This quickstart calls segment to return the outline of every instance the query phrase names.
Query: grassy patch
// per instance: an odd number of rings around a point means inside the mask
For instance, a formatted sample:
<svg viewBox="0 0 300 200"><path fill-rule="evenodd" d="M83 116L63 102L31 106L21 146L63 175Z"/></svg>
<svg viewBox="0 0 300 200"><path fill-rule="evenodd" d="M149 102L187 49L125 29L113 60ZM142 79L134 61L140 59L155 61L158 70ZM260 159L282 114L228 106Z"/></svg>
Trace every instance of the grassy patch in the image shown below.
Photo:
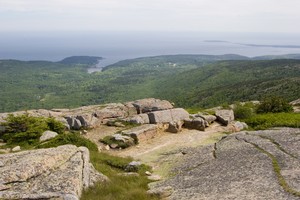
<svg viewBox="0 0 300 200"><path fill-rule="evenodd" d="M146 192L148 189L148 183L150 183L145 174L145 171L150 169L144 165L138 170L139 176L123 176L119 174L126 172L124 170L128 163L133 160L130 158L122 158L113 156L103 153L91 152L91 161L97 170L109 177L110 180L111 181L105 184L101 183L96 184L95 186L84 191L81 200L95 200L99 199L104 200L155 200L159 198L149 196Z"/></svg>
<svg viewBox="0 0 300 200"><path fill-rule="evenodd" d="M267 129L273 127L292 127L296 128L300 127L300 114L298 113L268 113L266 114L258 114L254 116L244 120L249 126L256 130Z"/></svg>

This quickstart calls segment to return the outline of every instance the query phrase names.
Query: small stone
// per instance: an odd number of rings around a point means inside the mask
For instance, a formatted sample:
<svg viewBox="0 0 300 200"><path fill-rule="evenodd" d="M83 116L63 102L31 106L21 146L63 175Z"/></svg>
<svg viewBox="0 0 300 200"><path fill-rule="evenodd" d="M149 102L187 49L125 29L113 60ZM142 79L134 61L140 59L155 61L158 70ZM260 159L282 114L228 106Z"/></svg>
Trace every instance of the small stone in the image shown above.
<svg viewBox="0 0 300 200"><path fill-rule="evenodd" d="M57 136L58 134L58 133L51 131L48 130L48 131L43 132L42 136L39 138L40 142L41 142L52 139L53 138Z"/></svg>
<svg viewBox="0 0 300 200"><path fill-rule="evenodd" d="M153 174L151 172L147 171L144 173L148 176L151 176Z"/></svg>
<svg viewBox="0 0 300 200"><path fill-rule="evenodd" d="M0 167L4 167L4 164L1 160L0 163Z"/></svg>
<svg viewBox="0 0 300 200"><path fill-rule="evenodd" d="M89 132L87 130L83 130L83 134L87 135L86 134Z"/></svg>
<svg viewBox="0 0 300 200"><path fill-rule="evenodd" d="M110 150L110 146L108 145L106 145L105 148L105 150Z"/></svg>
<svg viewBox="0 0 300 200"><path fill-rule="evenodd" d="M15 146L17 147L12 148L12 152L20 151L21 149L21 147L19 146Z"/></svg>
<svg viewBox="0 0 300 200"><path fill-rule="evenodd" d="M114 143L109 145L110 147L110 148L114 149L118 148L118 144Z"/></svg>

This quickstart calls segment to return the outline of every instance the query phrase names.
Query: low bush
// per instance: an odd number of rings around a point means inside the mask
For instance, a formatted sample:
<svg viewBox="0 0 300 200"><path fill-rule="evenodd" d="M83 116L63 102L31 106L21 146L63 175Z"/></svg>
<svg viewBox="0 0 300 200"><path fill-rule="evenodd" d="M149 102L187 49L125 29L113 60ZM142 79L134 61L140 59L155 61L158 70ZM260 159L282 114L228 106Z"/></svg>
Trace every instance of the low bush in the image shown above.
<svg viewBox="0 0 300 200"><path fill-rule="evenodd" d="M15 116L11 114L6 118L6 122L0 124L5 129L0 134L0 138L9 144L13 144L32 145L38 142L39 138L43 132L49 130L54 131L60 134L64 132L65 126L61 122L57 121L53 118L36 117L30 116L27 114Z"/></svg>
<svg viewBox="0 0 300 200"><path fill-rule="evenodd" d="M86 147L91 151L98 151L98 148L96 144L80 135L79 133L65 133L59 135L47 142L43 144L37 145L37 148L45 148L56 147L62 145L68 144L72 144L79 147L81 146L85 146Z"/></svg>
<svg viewBox="0 0 300 200"><path fill-rule="evenodd" d="M255 113L255 109L253 104L245 104L243 105L239 103L238 103L234 105L234 115L236 119L246 119L252 117Z"/></svg>
<svg viewBox="0 0 300 200"><path fill-rule="evenodd" d="M275 97L268 97L264 99L263 99L257 109L257 113L274 113L285 112L289 112L293 111L293 107L283 98L274 96Z"/></svg>

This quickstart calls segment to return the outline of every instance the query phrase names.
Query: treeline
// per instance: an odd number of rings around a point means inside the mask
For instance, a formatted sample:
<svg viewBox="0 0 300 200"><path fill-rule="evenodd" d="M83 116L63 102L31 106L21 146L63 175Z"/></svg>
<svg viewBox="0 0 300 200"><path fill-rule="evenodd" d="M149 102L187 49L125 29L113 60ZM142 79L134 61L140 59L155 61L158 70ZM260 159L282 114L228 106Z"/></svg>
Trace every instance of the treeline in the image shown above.
<svg viewBox="0 0 300 200"><path fill-rule="evenodd" d="M280 60L258 61L243 60L239 57L235 57L236 61L218 61L219 57L213 56L177 55L179 56L165 56L145 58L123 61L111 66L104 71L91 74L86 73L89 64L66 64L42 61L34 62L26 62L11 60L0 60L0 112L4 112L42 108L66 108L94 104L129 101L142 98L151 97L166 99L176 103L176 105L186 107L208 107L236 101L257 100L261 99L266 95L284 96L287 100L293 100L299 98L300 87L300 60ZM228 57L234 58L233 54Z"/></svg>

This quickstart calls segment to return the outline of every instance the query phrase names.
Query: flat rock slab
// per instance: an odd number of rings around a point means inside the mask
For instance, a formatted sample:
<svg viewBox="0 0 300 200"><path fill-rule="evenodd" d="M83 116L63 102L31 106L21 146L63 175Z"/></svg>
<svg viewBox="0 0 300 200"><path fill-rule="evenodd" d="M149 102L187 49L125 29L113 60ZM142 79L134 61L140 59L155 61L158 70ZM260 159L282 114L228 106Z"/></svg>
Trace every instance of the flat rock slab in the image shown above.
<svg viewBox="0 0 300 200"><path fill-rule="evenodd" d="M225 200L233 199L254 200L272 199L277 200L293 200L300 199L300 159L300 129L283 128L283 129L247 132L241 132L229 135L213 145L195 148L188 150L183 162L176 167L173 171L176 175L169 179L154 186L153 189L157 188L172 187L174 192L169 198L173 200L198 200L202 199L209 200L216 200L220 199ZM286 183L286 189L279 182L280 175ZM275 171L276 163L279 166Z"/></svg>
<svg viewBox="0 0 300 200"><path fill-rule="evenodd" d="M156 137L158 133L158 126L154 124L145 124L134 128L122 131L122 134L125 135L129 136L138 140L138 142L147 140Z"/></svg>
<svg viewBox="0 0 300 200"><path fill-rule="evenodd" d="M0 167L0 199L50 199L54 198L59 199L79 199L83 189L92 185L97 181L102 181L107 180L105 176L97 173L89 161L89 152L87 148L83 147L77 147L73 145L65 145L54 148L25 151L17 153L0 155L0 159L2 163Z"/></svg>

